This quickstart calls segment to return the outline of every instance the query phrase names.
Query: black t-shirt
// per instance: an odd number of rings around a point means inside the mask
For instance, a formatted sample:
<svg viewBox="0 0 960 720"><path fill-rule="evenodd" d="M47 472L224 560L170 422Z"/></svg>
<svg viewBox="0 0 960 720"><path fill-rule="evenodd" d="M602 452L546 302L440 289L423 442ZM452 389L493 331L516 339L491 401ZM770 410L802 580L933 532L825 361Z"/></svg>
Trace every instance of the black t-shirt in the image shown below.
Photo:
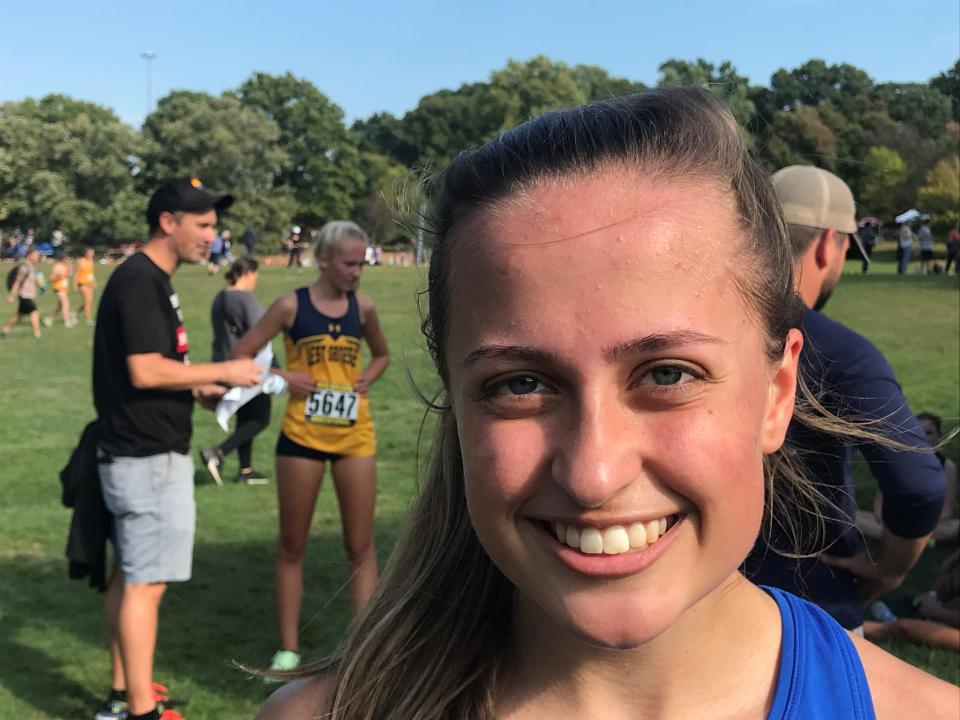
<svg viewBox="0 0 960 720"><path fill-rule="evenodd" d="M181 362L187 362L187 338L177 297L171 285L169 276L142 253L137 253L125 261L110 277L99 303L94 344L93 380L94 400L99 420L98 431L100 446L112 455L140 457L173 451L187 454L192 430L193 397L191 392L134 388L131 382L127 364L128 355L154 353Z"/></svg>

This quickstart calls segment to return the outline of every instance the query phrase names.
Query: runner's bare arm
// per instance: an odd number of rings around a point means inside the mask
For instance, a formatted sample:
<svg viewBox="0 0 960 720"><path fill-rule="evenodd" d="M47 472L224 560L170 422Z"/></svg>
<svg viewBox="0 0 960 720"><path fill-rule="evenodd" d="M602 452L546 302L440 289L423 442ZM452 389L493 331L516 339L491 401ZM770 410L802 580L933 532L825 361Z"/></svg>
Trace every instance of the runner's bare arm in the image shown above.
<svg viewBox="0 0 960 720"><path fill-rule="evenodd" d="M358 293L358 299L363 327L363 334L371 353L371 360L358 378L355 384L355 391L365 395L369 388L383 373L389 365L389 352L386 338L380 326L379 319L372 299L365 295Z"/></svg>
<svg viewBox="0 0 960 720"><path fill-rule="evenodd" d="M256 385L263 370L251 359L234 360L218 363L209 363L190 365L164 357L160 352L127 355L127 365L131 384L138 389L191 390L214 383L221 382L231 385L248 386Z"/></svg>
<svg viewBox="0 0 960 720"><path fill-rule="evenodd" d="M15 279L8 296L8 302L12 303L14 299L17 295L24 279L25 279L26 273L22 266L17 272Z"/></svg>
<svg viewBox="0 0 960 720"><path fill-rule="evenodd" d="M234 358L252 358L268 342L278 334L292 326L296 316L296 293L287 293L276 300L256 324L241 337L234 349ZM315 381L307 373L293 372L282 369L274 369L270 372L286 379L290 394L300 397L304 397L315 388Z"/></svg>
<svg viewBox="0 0 960 720"><path fill-rule="evenodd" d="M234 348L233 358L253 358L263 346L284 330L292 326L296 312L296 297L294 293L286 293L274 301L257 323L240 338Z"/></svg>
<svg viewBox="0 0 960 720"><path fill-rule="evenodd" d="M333 688L332 678L325 676L316 676L298 680L288 683L272 694L258 714L256 720L308 720L325 717L329 709Z"/></svg>

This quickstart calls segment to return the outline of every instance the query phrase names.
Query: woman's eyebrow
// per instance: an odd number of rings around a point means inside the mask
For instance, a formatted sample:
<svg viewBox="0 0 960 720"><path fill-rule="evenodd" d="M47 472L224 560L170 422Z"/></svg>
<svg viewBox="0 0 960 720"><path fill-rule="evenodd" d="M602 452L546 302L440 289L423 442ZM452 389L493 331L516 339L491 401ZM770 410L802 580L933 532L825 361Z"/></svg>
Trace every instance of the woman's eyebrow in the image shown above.
<svg viewBox="0 0 960 720"><path fill-rule="evenodd" d="M663 351L689 344L705 343L728 344L722 338L690 330L682 330L666 333L654 333L619 343L604 349L603 353L606 362L614 362L633 354ZM467 354L460 363L460 367L467 367L485 360L519 360L541 364L556 364L556 358L549 353L536 347L519 345L482 345Z"/></svg>
<svg viewBox="0 0 960 720"><path fill-rule="evenodd" d="M461 367L467 367L483 360L521 360L539 363L550 363L554 362L553 358L544 351L530 346L512 345L483 345L467 354L460 364Z"/></svg>
<svg viewBox="0 0 960 720"><path fill-rule="evenodd" d="M604 357L609 362L614 362L632 354L659 352L672 349L683 345L704 343L727 344L725 340L718 337L691 330L679 330L674 332L660 333L654 333L616 344L604 349Z"/></svg>

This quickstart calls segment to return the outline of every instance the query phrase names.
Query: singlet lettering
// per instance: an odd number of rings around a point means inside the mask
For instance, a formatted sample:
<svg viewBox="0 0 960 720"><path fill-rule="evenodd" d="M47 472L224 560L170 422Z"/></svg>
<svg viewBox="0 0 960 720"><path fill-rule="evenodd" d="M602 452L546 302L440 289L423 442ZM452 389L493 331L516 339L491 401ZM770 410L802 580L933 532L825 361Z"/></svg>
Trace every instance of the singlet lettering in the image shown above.
<svg viewBox="0 0 960 720"><path fill-rule="evenodd" d="M308 366L311 366L326 362L340 364L351 367L357 364L361 347L360 341L352 338L342 338L347 344L331 344L325 339L312 340L300 343L304 357Z"/></svg>

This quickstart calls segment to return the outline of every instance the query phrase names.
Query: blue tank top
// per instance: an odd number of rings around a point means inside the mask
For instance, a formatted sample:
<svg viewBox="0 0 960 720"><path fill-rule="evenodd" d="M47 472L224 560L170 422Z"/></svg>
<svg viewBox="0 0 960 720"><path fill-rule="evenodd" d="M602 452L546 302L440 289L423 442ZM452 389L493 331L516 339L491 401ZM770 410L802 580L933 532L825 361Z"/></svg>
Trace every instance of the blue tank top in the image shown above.
<svg viewBox="0 0 960 720"><path fill-rule="evenodd" d="M779 606L782 624L782 637L780 663L776 691L768 720L876 720L863 666L853 642L841 626L822 609L783 590L764 586L764 590L772 596Z"/></svg>
<svg viewBox="0 0 960 720"><path fill-rule="evenodd" d="M845 630L827 613L815 605L777 588L762 586L777 602L781 615L782 633L780 662L774 699L767 720L876 720L871 697L859 654Z"/></svg>

